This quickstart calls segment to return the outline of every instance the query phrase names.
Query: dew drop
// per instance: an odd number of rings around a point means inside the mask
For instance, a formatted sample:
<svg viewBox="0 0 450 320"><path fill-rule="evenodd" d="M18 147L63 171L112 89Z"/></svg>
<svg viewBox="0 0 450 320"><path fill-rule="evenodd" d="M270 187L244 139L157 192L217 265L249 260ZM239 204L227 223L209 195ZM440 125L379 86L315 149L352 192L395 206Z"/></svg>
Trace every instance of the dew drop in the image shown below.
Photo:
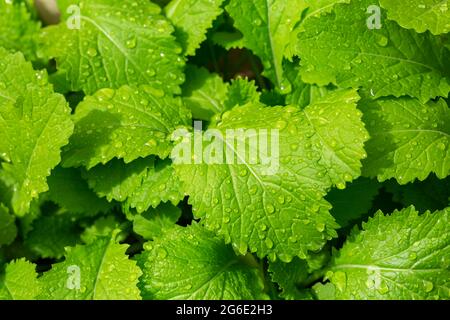
<svg viewBox="0 0 450 320"><path fill-rule="evenodd" d="M433 290L434 286L432 282L428 281L424 281L424 288L425 292L429 293L430 292Z"/></svg>
<svg viewBox="0 0 450 320"><path fill-rule="evenodd" d="M155 147L157 144L157 143L154 139L150 139L150 140L146 142L145 146L151 147Z"/></svg>
<svg viewBox="0 0 450 320"><path fill-rule="evenodd" d="M243 177L247 176L248 172L247 169L241 169L239 173L241 177Z"/></svg>
<svg viewBox="0 0 450 320"><path fill-rule="evenodd" d="M242 242L239 246L238 250L241 255L242 253L242 255L246 254L248 249L247 244L243 243Z"/></svg>
<svg viewBox="0 0 450 320"><path fill-rule="evenodd" d="M268 237L265 241L265 243L268 249L274 248L273 247L273 241L269 238Z"/></svg>
<svg viewBox="0 0 450 320"><path fill-rule="evenodd" d="M337 184L336 187L340 190L346 189L345 188L345 184L341 182Z"/></svg>
<svg viewBox="0 0 450 320"><path fill-rule="evenodd" d="M88 48L87 51L87 55L91 57L94 57L98 55L96 54L98 54L96 49L94 48Z"/></svg>
<svg viewBox="0 0 450 320"><path fill-rule="evenodd" d="M285 263L290 263L293 259L294 258L290 255L285 254L281 253L278 256L281 261Z"/></svg>
<svg viewBox="0 0 450 320"><path fill-rule="evenodd" d="M325 229L325 224L323 223L317 223L316 226L316 230L320 232L323 232Z"/></svg>
<svg viewBox="0 0 450 320"><path fill-rule="evenodd" d="M386 283L382 282L384 283L381 283L379 287L377 289L378 292L383 295L389 292L389 288Z"/></svg>
<svg viewBox="0 0 450 320"><path fill-rule="evenodd" d="M266 206L266 209L269 214L274 213L275 209L273 205L269 204Z"/></svg>
<svg viewBox="0 0 450 320"><path fill-rule="evenodd" d="M380 35L377 40L377 44L382 47L386 47L388 45L389 41L390 40L386 37L382 35Z"/></svg>
<svg viewBox="0 0 450 320"><path fill-rule="evenodd" d="M150 68L146 70L146 74L150 76L151 77L155 75L156 73L154 69Z"/></svg>
<svg viewBox="0 0 450 320"><path fill-rule="evenodd" d="M161 98L165 96L165 92L163 90L159 89L146 85L143 86L144 91L153 96L157 98Z"/></svg>
<svg viewBox="0 0 450 320"><path fill-rule="evenodd" d="M100 89L96 94L97 98L99 101L108 100L112 99L114 96L115 92L113 89L105 88L104 89Z"/></svg>
<svg viewBox="0 0 450 320"><path fill-rule="evenodd" d="M280 84L280 93L284 95L292 92L292 87L291 83L287 80L285 78Z"/></svg>
<svg viewBox="0 0 450 320"><path fill-rule="evenodd" d="M126 41L126 47L130 49L132 49L136 47L137 42L135 37L131 38Z"/></svg>
<svg viewBox="0 0 450 320"><path fill-rule="evenodd" d="M287 124L287 122L283 120L279 120L278 122L277 120L275 127L280 130L284 130L282 129L286 128Z"/></svg>
<svg viewBox="0 0 450 320"><path fill-rule="evenodd" d="M158 257L163 258L163 259L167 257L168 254L166 250L162 248L158 251Z"/></svg>
<svg viewBox="0 0 450 320"><path fill-rule="evenodd" d="M254 185L250 187L249 190L249 194L251 195L255 195L257 193L258 187L255 185Z"/></svg>

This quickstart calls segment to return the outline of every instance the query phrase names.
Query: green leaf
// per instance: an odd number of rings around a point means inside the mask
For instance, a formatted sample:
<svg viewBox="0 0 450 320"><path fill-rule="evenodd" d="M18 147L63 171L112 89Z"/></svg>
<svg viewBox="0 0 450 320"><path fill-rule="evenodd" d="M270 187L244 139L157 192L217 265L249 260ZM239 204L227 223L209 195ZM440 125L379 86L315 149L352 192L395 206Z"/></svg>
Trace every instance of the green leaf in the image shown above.
<svg viewBox="0 0 450 320"><path fill-rule="evenodd" d="M302 23L313 17L320 17L321 15L325 15L333 11L335 5L339 3L349 3L351 0L302 0L303 4L305 10L299 13L302 17L301 21L295 27L293 31L289 34L290 40L286 48L285 53L286 58L292 59L292 57L297 55L301 48L300 48L298 40L298 36L302 29Z"/></svg>
<svg viewBox="0 0 450 320"><path fill-rule="evenodd" d="M207 129L215 129L213 142L204 141L203 156L207 156L216 150L225 155L223 160L194 163L187 157L188 162L178 155L183 151L190 150L193 141L192 136L185 137L175 148L172 154L175 168L185 186L195 216L201 218L206 227L224 237L227 243L231 242L242 255L249 249L262 257L268 255L273 260L277 256L288 263L294 256L304 257L308 250L320 250L327 240L335 236L336 223L329 213L330 205L322 198L334 184L341 188L360 175L361 159L366 156L362 146L368 137L361 120L361 114L355 107L359 98L354 89L332 93L318 103L301 110L294 107L265 107L259 104L248 104L225 113L219 121L210 125ZM267 139L267 149L255 147L249 137L257 137L259 142ZM228 129L238 130L235 136L229 135ZM196 160L203 155L194 150ZM261 156L265 156L269 159L263 162ZM244 150L236 145L247 146Z"/></svg>
<svg viewBox="0 0 450 320"><path fill-rule="evenodd" d="M380 4L387 10L388 18L395 21L402 27L410 29L414 29L418 32L424 32L428 30L434 35L442 34L450 32L450 12L449 10L450 2L446 0L424 0L419 2L412 0L380 0Z"/></svg>
<svg viewBox="0 0 450 320"><path fill-rule="evenodd" d="M73 130L73 124L70 118L70 110L63 96L54 93L52 87L46 84L46 75L39 72L34 72L30 64L26 62L21 54L1 56L0 61L0 157L4 160L0 174L8 185L12 186L14 191L12 203L15 214L24 215L29 209L31 201L36 198L40 193L48 190L46 179L50 172L60 161L60 148L68 143L68 139Z"/></svg>
<svg viewBox="0 0 450 320"><path fill-rule="evenodd" d="M58 167L53 170L51 175L48 179L49 191L49 199L73 213L83 216L94 216L100 213L105 213L112 209L113 205L112 205L103 199L98 198L96 194L91 190L90 190L86 181L81 177L81 173L79 169Z"/></svg>
<svg viewBox="0 0 450 320"><path fill-rule="evenodd" d="M181 49L172 35L174 29L168 20L160 14L161 10L157 5L145 0L66 0L58 2L62 16L60 25L45 27L42 32L42 45L44 53L48 56L56 59L58 71L52 77L61 91L83 91L87 94L92 94L102 88L118 88L125 84L130 86L146 84L169 93L179 93L179 86L183 81L182 70L184 63L180 55ZM73 9L72 4L79 7L79 17ZM76 25L78 19L80 23L78 29Z"/></svg>
<svg viewBox="0 0 450 320"><path fill-rule="evenodd" d="M370 29L367 24L371 22L370 15L366 13L369 6L374 4L371 0L354 1L350 4L336 4L332 13L309 19L302 24L302 31L299 35L299 50L298 54L302 60L302 79L307 83L326 85L330 83L346 88L361 88L364 95L371 95L375 98L392 95L397 97L405 95L416 97L425 102L438 96L447 96L450 90L450 66L447 62L449 58L449 51L443 47L438 39L430 34L418 34L410 30L403 29L394 22L386 20L384 11L381 17L382 29Z"/></svg>
<svg viewBox="0 0 450 320"><path fill-rule="evenodd" d="M186 69L186 81L183 87L183 101L187 107L192 111L193 118L208 121L214 114L221 113L226 109L223 104L227 97L228 88L228 84L224 83L221 77L217 74L209 73L207 69L197 67L189 64Z"/></svg>
<svg viewBox="0 0 450 320"><path fill-rule="evenodd" d="M282 92L289 91L290 84L285 79L283 73L282 62L286 48L290 40L289 34L293 31L294 27L301 17L301 13L305 7L304 1L300 0L230 0L226 8L227 11L234 20L235 27L243 34L242 45L251 50L261 59L265 69L263 74L271 80Z"/></svg>
<svg viewBox="0 0 450 320"><path fill-rule="evenodd" d="M308 265L306 261L295 258L291 263L284 263L280 261L270 262L269 267L269 271L272 277L272 280L278 284L281 290L281 297L287 300L308 300L312 299L311 293L307 289L299 290L299 285L305 282L308 278L309 274L308 269Z"/></svg>
<svg viewBox="0 0 450 320"><path fill-rule="evenodd" d="M156 208L160 203L170 201L173 205L177 205L184 197L184 190L181 185L181 182L169 160L164 160L162 161L156 161L155 165L148 168L147 174L144 177L141 184L127 199L126 204L129 208L134 208L139 213L145 212L147 210L151 207Z"/></svg>
<svg viewBox="0 0 450 320"><path fill-rule="evenodd" d="M199 300L238 300L267 299L267 295L263 293L264 285L257 263L252 256L236 256L231 247L227 246L210 232L194 222L192 226L185 228L179 227L172 229L146 247L151 246L151 250L142 256L143 260L141 263L143 272L139 285L144 299L156 299L161 300L176 299Z"/></svg>
<svg viewBox="0 0 450 320"><path fill-rule="evenodd" d="M318 300L335 300L336 292L336 288L333 284L328 282L324 284L319 282L320 283L317 283L312 287L314 294Z"/></svg>
<svg viewBox="0 0 450 320"><path fill-rule="evenodd" d="M345 227L349 226L351 222L354 222L370 212L369 211L372 206L372 202L381 187L382 186L376 182L378 181L365 178L359 178L359 179L350 184L343 190L333 189L327 194L326 199L331 203L332 207L331 213L341 227Z"/></svg>
<svg viewBox="0 0 450 320"><path fill-rule="evenodd" d="M245 78L238 77L237 79L233 79L228 89L227 97L224 103L225 110L229 110L236 106L242 106L249 103L258 103L260 100L261 93L257 91L257 88L254 80L250 81Z"/></svg>
<svg viewBox="0 0 450 320"><path fill-rule="evenodd" d="M286 62L284 64L284 68L287 79L292 83L292 91L286 97L286 103L288 104L295 105L302 109L309 105L314 103L319 100L332 90L327 87L323 87L312 84L308 84L304 82L301 78L300 69L300 65L298 63Z"/></svg>
<svg viewBox="0 0 450 320"><path fill-rule="evenodd" d="M329 272L327 276L335 287L335 299L342 299L446 299L450 299L450 214L449 208L433 213L427 212L421 215L412 207L400 211L396 211L390 215L384 216L380 211L364 225L361 231L355 230L339 252L335 255Z"/></svg>
<svg viewBox="0 0 450 320"><path fill-rule="evenodd" d="M142 180L147 176L148 168L154 165L154 157L149 157L151 158L138 159L126 165L122 160L114 159L104 165L100 164L93 168L83 174L87 180L90 188L94 190L100 197L105 197L110 202L114 200L121 202L123 202L138 188L142 185Z"/></svg>
<svg viewBox="0 0 450 320"><path fill-rule="evenodd" d="M155 160L153 157L136 160L128 164L124 164L122 160L114 160L105 165L99 165L88 171L85 175L88 180L89 185L100 197L105 197L110 201L115 200L123 202L126 207L137 209L138 213L143 213L151 207L156 208L160 203L169 201L176 205L184 198L184 192L180 185L180 182L169 160Z"/></svg>
<svg viewBox="0 0 450 320"><path fill-rule="evenodd" d="M28 59L32 60L36 59L37 41L40 27L40 23L32 19L32 16L27 7L25 2L15 0L13 1L0 1L0 16L2 17L0 21L0 47L2 47L12 51L21 51Z"/></svg>
<svg viewBox="0 0 450 320"><path fill-rule="evenodd" d="M13 242L17 235L17 228L15 224L15 217L9 213L9 211L7 207L0 203L0 248L4 245L8 245Z"/></svg>
<svg viewBox="0 0 450 320"><path fill-rule="evenodd" d="M104 164L115 158L123 159L127 163L139 158L154 155L164 158L168 156L172 147L171 134L177 127L190 124L190 113L181 104L180 99L167 96L161 91L145 86L138 89L134 89L128 86L124 86L117 90L101 89L92 96L88 96L78 105L74 118L75 126L74 133L70 140L70 144L65 150L63 160L63 167L84 166L89 169L100 163Z"/></svg>
<svg viewBox="0 0 450 320"><path fill-rule="evenodd" d="M174 228L181 215L181 210L178 208L170 204L162 204L155 209L152 209L142 214L135 217L133 221L133 230L145 239L149 240L153 240L154 238L161 237L163 233L172 228Z"/></svg>
<svg viewBox="0 0 450 320"><path fill-rule="evenodd" d="M209 121L215 115L219 115L225 111L230 109L238 105L244 105L250 102L259 102L260 96L254 81L250 81L242 78L233 79L230 84L224 83L221 77L217 74L210 73L204 68L199 68L189 64L186 71L186 82L183 88L183 102L191 111L194 119Z"/></svg>
<svg viewBox="0 0 450 320"><path fill-rule="evenodd" d="M42 213L42 209L46 210L44 209L46 208L41 208L43 205L47 200L47 193L41 195L38 199L32 201L31 205L30 203L30 208L26 215L22 217L19 217L19 221L20 221L18 225L19 233L20 234L24 237L32 230L32 225L34 221L40 217Z"/></svg>
<svg viewBox="0 0 450 320"><path fill-rule="evenodd" d="M115 239L115 233L107 237L100 237L95 241L87 245L79 245L75 247L67 248L67 251L64 262L54 264L51 270L45 273L39 279L44 291L38 298L42 299L96 300L103 300L108 299L117 300L140 299L140 294L136 285L141 273L135 262L129 259L125 252L128 246L124 244L118 244ZM79 277L81 287L77 288L77 275L81 276Z"/></svg>
<svg viewBox="0 0 450 320"><path fill-rule="evenodd" d="M47 74L45 71L36 71L29 62L25 61L23 54L19 53L11 54L0 46L0 106L5 104L12 103L15 101L26 92L28 86L32 84L45 87L48 83Z"/></svg>
<svg viewBox="0 0 450 320"><path fill-rule="evenodd" d="M84 232L81 234L81 238L85 244L90 244L97 240L98 237L102 237L111 236L115 230L119 228L119 224L114 215L109 215L107 216L98 218L90 227L86 228Z"/></svg>
<svg viewBox="0 0 450 320"><path fill-rule="evenodd" d="M165 14L175 26L175 35L184 48L185 55L189 56L194 55L196 50L205 39L207 30L211 27L214 20L221 14L223 10L221 6L224 0L172 0L165 8Z"/></svg>
<svg viewBox="0 0 450 320"><path fill-rule="evenodd" d="M6 267L5 274L0 276L0 300L34 300L40 291L40 286L37 279L37 274L35 270L35 265L23 259L10 262Z"/></svg>
<svg viewBox="0 0 450 320"><path fill-rule="evenodd" d="M44 216L39 218L33 222L31 231L27 235L24 244L34 252L43 258L61 258L65 252L65 247L72 246L76 244L79 238L79 230L75 222L71 216L67 214L60 214L58 215Z"/></svg>
<svg viewBox="0 0 450 320"><path fill-rule="evenodd" d="M423 104L417 100L408 98L399 99L382 99L375 101L367 101L361 102L360 107L364 113L363 120L367 126L371 139L366 146L368 157L364 163L363 175L371 177L377 177L380 182L394 177L400 184L405 184L416 179L425 180L432 172L442 179L449 175L450 169L450 111L444 100Z"/></svg>

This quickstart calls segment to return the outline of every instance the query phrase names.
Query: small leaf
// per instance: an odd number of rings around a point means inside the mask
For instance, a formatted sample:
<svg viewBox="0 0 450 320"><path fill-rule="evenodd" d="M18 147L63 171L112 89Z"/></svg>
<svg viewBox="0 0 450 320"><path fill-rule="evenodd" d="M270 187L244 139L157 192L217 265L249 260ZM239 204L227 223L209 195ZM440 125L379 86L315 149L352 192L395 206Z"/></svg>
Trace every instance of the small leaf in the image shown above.
<svg viewBox="0 0 450 320"><path fill-rule="evenodd" d="M163 233L172 228L174 228L181 215L181 210L178 208L170 204L162 204L155 209L151 209L144 213L135 217L133 221L133 230L145 239L152 240L163 235Z"/></svg>
<svg viewBox="0 0 450 320"><path fill-rule="evenodd" d="M6 267L5 274L0 277L0 300L34 300L40 292L41 288L37 279L37 274L35 270L35 265L29 262L24 259L20 259L9 263Z"/></svg>
<svg viewBox="0 0 450 320"><path fill-rule="evenodd" d="M93 300L119 300L140 299L140 294L136 284L141 273L135 262L129 259L125 253L128 246L123 244L118 244L115 239L116 232L106 237L98 237L97 240L87 245L80 245L67 249L64 262L58 263L53 265L51 270L43 274L39 281L43 287L43 291L39 298L44 299Z"/></svg>

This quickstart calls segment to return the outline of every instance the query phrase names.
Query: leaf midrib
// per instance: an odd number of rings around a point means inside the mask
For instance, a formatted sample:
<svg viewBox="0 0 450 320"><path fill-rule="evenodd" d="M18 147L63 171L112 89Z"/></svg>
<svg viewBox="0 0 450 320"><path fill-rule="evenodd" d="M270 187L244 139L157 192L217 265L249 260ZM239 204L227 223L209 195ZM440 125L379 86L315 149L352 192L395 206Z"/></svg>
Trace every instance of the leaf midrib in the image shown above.
<svg viewBox="0 0 450 320"><path fill-rule="evenodd" d="M278 67L277 60L277 55L276 57L274 46L273 39L271 31L271 23L270 10L270 6L268 0L265 0L266 8L267 25L267 29L269 41L269 45L271 50L273 67L274 69L277 85L279 87L281 86L281 82L280 71Z"/></svg>
<svg viewBox="0 0 450 320"><path fill-rule="evenodd" d="M138 65L127 53L125 48L115 39L99 24L94 20L86 16L80 15L80 19L82 19L88 22L101 32L121 53L124 57L125 57L126 61L132 62L131 63L134 67L143 77L147 83L152 83L151 79L147 76L146 72L141 69Z"/></svg>
<svg viewBox="0 0 450 320"><path fill-rule="evenodd" d="M98 268L97 271L96 280L95 278L93 289L93 294L92 296L93 300L96 300L96 297L97 285L100 279L100 276L103 265L104 264L106 255L109 248L111 244L113 238L111 238L108 242L108 243L105 247L104 251L103 251L101 260Z"/></svg>
<svg viewBox="0 0 450 320"><path fill-rule="evenodd" d="M381 267L377 265L354 264L339 264L337 265L336 265L331 268L332 270L353 269L361 269L372 270L377 271L375 270L390 272L429 272L444 271L447 269L439 268L425 268L421 269L405 268L399 268Z"/></svg>

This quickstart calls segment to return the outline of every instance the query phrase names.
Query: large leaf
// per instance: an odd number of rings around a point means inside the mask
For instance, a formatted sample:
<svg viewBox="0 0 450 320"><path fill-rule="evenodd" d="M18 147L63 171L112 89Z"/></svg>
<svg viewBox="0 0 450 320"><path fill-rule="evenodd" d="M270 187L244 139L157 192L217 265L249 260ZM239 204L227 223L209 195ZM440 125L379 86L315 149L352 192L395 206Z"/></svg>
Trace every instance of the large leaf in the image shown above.
<svg viewBox="0 0 450 320"><path fill-rule="evenodd" d="M302 70L302 78L305 82L325 85L332 83L342 87L362 88L362 92L375 98L392 95L397 96L407 95L418 98L425 102L437 96L447 96L450 90L450 66L447 62L449 58L449 52L441 44L438 38L434 37L430 33L418 34L411 30L404 29L394 22L385 19L385 13L381 12L382 29L368 28L367 21L370 17L366 12L373 1L369 0L354 1L350 4L336 4L333 11L329 14L310 18L302 24L302 31L299 35L299 50L298 54L301 58Z"/></svg>
<svg viewBox="0 0 450 320"><path fill-rule="evenodd" d="M398 99L381 99L374 101L363 101L360 106L364 113L363 120L367 126L371 139L366 146L368 157L364 163L363 175L377 177L380 182L394 177L402 185L417 179L424 180L433 172L441 179L449 175L450 171L450 111L444 100L422 104L418 100L407 98Z"/></svg>
<svg viewBox="0 0 450 320"><path fill-rule="evenodd" d="M450 299L450 210L446 209L432 214L427 212L420 216L412 207L400 211L396 211L390 215L384 216L380 211L362 227L361 231L355 230L339 252L335 255L329 272L327 276L335 287L335 298L342 299Z"/></svg>
<svg viewBox="0 0 450 320"><path fill-rule="evenodd" d="M70 110L63 96L54 93L52 87L45 83L46 75L33 70L30 64L26 63L21 54L6 55L0 58L0 157L4 160L0 174L7 183L13 187L14 193L12 201L12 205L16 214L22 215L27 212L33 199L37 198L40 193L48 190L46 179L50 172L60 161L60 148L68 143L68 139L73 130L73 124L70 118ZM13 72L18 69L22 69L16 73Z"/></svg>
<svg viewBox="0 0 450 320"><path fill-rule="evenodd" d="M213 234L195 223L187 228L179 227L172 229L146 247L151 251L144 251L140 264L143 271L143 275L140 280L140 286L143 298L163 300L172 299L201 300L240 300L263 299L268 297L263 293L264 286L258 266L253 257L236 256L231 247L227 246Z"/></svg>
<svg viewBox="0 0 450 320"><path fill-rule="evenodd" d="M109 236L103 237L99 237L90 244L68 248L64 262L53 265L51 270L45 273L39 280L43 288L43 293L38 297L42 299L96 300L115 299L113 300L140 299L140 294L136 284L141 273L135 262L130 260L125 253L127 245L116 243L116 233L113 233Z"/></svg>
<svg viewBox="0 0 450 320"><path fill-rule="evenodd" d="M102 89L93 95L85 98L77 107L74 117L75 126L74 133L70 140L70 144L65 150L63 161L63 166L67 167L76 166L85 166L89 169L100 163L104 164L115 158L123 159L127 163L139 158L145 157L152 154L164 158L168 156L172 147L171 138L172 132L179 126L190 124L190 113L181 104L180 100L167 96L163 92L144 85L138 89L134 89L128 86L124 86L117 90Z"/></svg>
<svg viewBox="0 0 450 320"><path fill-rule="evenodd" d="M0 46L12 51L21 51L29 59L36 59L37 41L40 27L40 23L32 18L32 16L25 2L21 0L13 0L11 1L0 1L0 16L2 17L0 20Z"/></svg>
<svg viewBox="0 0 450 320"><path fill-rule="evenodd" d="M186 55L194 55L196 50L199 46L206 38L206 32L212 25L213 20L223 12L221 6L224 0L172 0L165 8L166 15L175 26L175 35L177 36L177 40L182 44Z"/></svg>
<svg viewBox="0 0 450 320"><path fill-rule="evenodd" d="M450 4L449 0L421 0L419 3L414 0L381 0L380 3L388 12L388 18L394 20L399 23L402 27L407 28L414 29L418 32L424 32L428 30L434 34L442 34L450 32L450 12L449 8Z"/></svg>
<svg viewBox="0 0 450 320"><path fill-rule="evenodd" d="M301 0L230 0L226 8L227 11L234 20L235 27L243 34L242 45L253 51L261 59L265 69L264 74L283 92L290 92L290 85L283 75L282 63L285 51L290 41L290 34L301 17L301 13L305 8L305 3Z"/></svg>
<svg viewBox="0 0 450 320"><path fill-rule="evenodd" d="M295 256L305 256L307 251L320 249L326 241L335 235L336 224L329 213L330 205L322 198L332 185L345 188L345 183L354 179L360 175L361 159L366 156L362 146L368 137L361 120L361 114L355 107L359 98L354 90L334 92L325 99L302 110L294 107L267 107L252 103L227 111L219 121L210 125L208 129L215 129L215 137L212 142L204 141L203 156L213 155L215 150L225 155L223 161L200 161L202 154L194 153L195 162L177 158L180 150L189 151L192 145L198 145L198 138L185 137L173 151L175 169L184 183L195 216L202 219L208 229L214 230L237 248L244 255L248 249L262 257L268 255L272 260L277 256L287 262ZM268 150L253 146L251 137L257 137L260 142L268 138ZM241 129L235 138L226 131L231 129ZM261 155L268 157L274 161L261 161ZM238 147L239 143L246 146L245 150ZM279 139L273 134L278 133Z"/></svg>
<svg viewBox="0 0 450 320"><path fill-rule="evenodd" d="M62 13L61 18L62 22L58 25L44 28L42 34L43 50L47 56L56 59L58 72L52 77L60 90L69 91L83 91L87 94L92 94L102 88L118 88L124 85L136 85L147 84L170 93L179 93L179 86L183 81L182 67L184 63L179 54L182 50L171 34L175 31L169 21L160 14L161 9L157 5L145 0L65 0L57 2Z"/></svg>

